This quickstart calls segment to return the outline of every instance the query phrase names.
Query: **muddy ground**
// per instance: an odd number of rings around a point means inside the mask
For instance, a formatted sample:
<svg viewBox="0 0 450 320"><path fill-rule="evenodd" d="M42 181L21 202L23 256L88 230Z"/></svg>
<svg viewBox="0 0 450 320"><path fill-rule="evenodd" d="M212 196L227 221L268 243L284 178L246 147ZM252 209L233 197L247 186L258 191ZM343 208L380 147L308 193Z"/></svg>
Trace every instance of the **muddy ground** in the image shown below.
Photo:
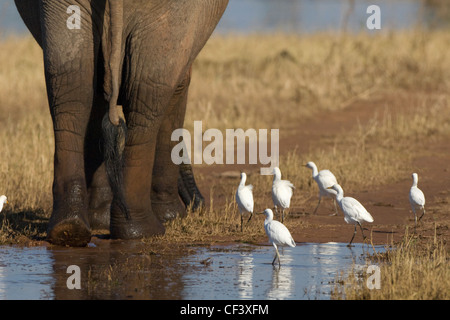
<svg viewBox="0 0 450 320"><path fill-rule="evenodd" d="M337 135L344 134L356 126L365 124L376 115L387 111L393 114L410 112L408 98L398 99L392 96L353 102L346 109L335 112L326 112L280 131L280 155L296 149L299 154L304 153L322 143L325 145ZM420 172L419 186L426 196L426 213L417 228L416 233L419 237L432 237L436 234L448 240L450 234L449 230L450 216L447 200L450 195L450 142L444 139L422 146L412 157L412 166ZM359 200L374 217L374 223L365 225L365 234L372 239L373 244L390 244L401 240L406 232L413 233L414 217L409 203L408 194L413 180L409 175L395 183L344 194ZM303 228L291 231L296 242L348 242L351 238L354 227L345 223L342 213L332 216L333 206L331 199L324 198L316 214L312 214L317 202L317 197L308 202L307 207L290 209L290 218L305 221ZM259 173L259 166L231 165L213 165L209 166L194 167L195 173L200 173L204 177L198 185L208 203L210 186L218 183L217 178L231 175L231 179L238 180L237 176L241 170ZM214 206L224 202L226 197L214 194ZM363 242L359 227L354 242ZM305 170L305 174L311 175L310 170Z"/></svg>

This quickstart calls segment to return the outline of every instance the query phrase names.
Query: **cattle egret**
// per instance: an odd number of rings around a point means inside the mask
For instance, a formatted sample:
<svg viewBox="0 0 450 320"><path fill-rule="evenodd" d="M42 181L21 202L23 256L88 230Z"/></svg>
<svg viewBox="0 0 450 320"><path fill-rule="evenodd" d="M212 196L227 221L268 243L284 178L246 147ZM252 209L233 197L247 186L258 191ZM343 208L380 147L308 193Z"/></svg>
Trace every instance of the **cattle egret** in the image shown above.
<svg viewBox="0 0 450 320"><path fill-rule="evenodd" d="M422 191L417 187L418 181L418 176L417 172L412 174L413 182L411 189L410 187L409 197L410 203L414 214L415 220L415 228L417 224L417 219L416 210L422 210L422 214L419 219L419 222L425 213L425 207L424 209L425 201L425 197Z"/></svg>
<svg viewBox="0 0 450 320"><path fill-rule="evenodd" d="M342 188L338 183L329 188L336 191L336 200L338 203L344 214L344 220L349 224L354 224L355 227L353 235L348 246L351 246L351 244L357 231L357 224L360 227L364 241L366 238L363 232L363 230L361 223L366 222L373 222L374 220L370 214L359 201L351 197L344 197L344 192Z"/></svg>
<svg viewBox="0 0 450 320"><path fill-rule="evenodd" d="M293 194L294 185L290 181L286 180L281 180L281 172L279 168L275 166L273 173L274 175L272 187L272 199L276 210L278 213L278 207L282 207L282 222L284 222L284 213L285 209L288 209L290 205L290 201Z"/></svg>
<svg viewBox="0 0 450 320"><path fill-rule="evenodd" d="M309 161L305 166L306 167L312 169L312 177L316 182L319 188L319 197L317 206L314 210L313 214L315 214L320 204L322 197L332 197L334 205L336 214L337 214L337 210L335 197L336 195L336 191L332 189L327 189L337 183L337 179L332 172L326 169L318 171L317 167L314 162Z"/></svg>
<svg viewBox="0 0 450 320"><path fill-rule="evenodd" d="M296 244L289 231L285 225L280 222L273 219L273 212L271 209L267 209L263 212L266 218L264 222L264 227L270 243L274 246L276 252L272 263L273 266L278 258L279 267L281 266L280 257L278 250L278 246L286 246L295 247Z"/></svg>
<svg viewBox="0 0 450 320"><path fill-rule="evenodd" d="M252 191L253 187L252 185L245 185L246 180L247 176L243 171L241 174L241 180L236 192L236 200L241 216L241 233L243 230L243 214L247 212L250 213L250 216L248 220L249 222L253 213L254 203Z"/></svg>
<svg viewBox="0 0 450 320"><path fill-rule="evenodd" d="M3 196L0 196L0 213L3 209L4 204L7 204L8 203L7 198L5 195L1 195Z"/></svg>

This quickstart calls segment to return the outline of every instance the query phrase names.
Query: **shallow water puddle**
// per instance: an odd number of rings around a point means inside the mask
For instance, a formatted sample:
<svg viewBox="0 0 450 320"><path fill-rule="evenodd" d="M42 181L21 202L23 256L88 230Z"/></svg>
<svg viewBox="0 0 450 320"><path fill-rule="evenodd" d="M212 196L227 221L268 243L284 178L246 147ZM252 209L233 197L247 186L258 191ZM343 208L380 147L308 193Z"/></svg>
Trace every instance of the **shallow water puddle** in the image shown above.
<svg viewBox="0 0 450 320"><path fill-rule="evenodd" d="M6 246L0 247L0 299L164 299L207 300L276 299L330 299L330 293L340 272L349 270L353 264L364 266L366 254L369 250L368 245L356 244L351 249L342 243L303 243L294 248L280 248L281 260L281 268L273 267L271 263L274 255L273 246L240 245L193 248L183 253L171 254L150 254L143 252L139 244L125 242L110 245L106 248L63 248L55 249L43 247L26 248ZM66 272L69 265L80 266L79 278L81 289L68 289L66 280L74 274ZM377 252L385 251L383 247L377 246Z"/></svg>
<svg viewBox="0 0 450 320"><path fill-rule="evenodd" d="M187 299L326 299L330 299L330 294L339 273L350 269L353 264L365 266L365 259L368 249L367 245L357 244L351 248L342 243L327 243L323 244L311 243L299 244L294 248L284 248L280 249L281 259L281 267L271 265L275 250L270 246L243 246L229 247L228 251L221 248L203 249L194 257L200 260L210 258L208 267L191 274L185 275L184 279L187 285L182 295ZM383 251L384 247L374 247L379 252Z"/></svg>
<svg viewBox="0 0 450 320"><path fill-rule="evenodd" d="M44 247L22 248L4 246L0 248L0 300L35 299L53 299L53 294L51 289L54 282L52 266L52 257L50 252Z"/></svg>

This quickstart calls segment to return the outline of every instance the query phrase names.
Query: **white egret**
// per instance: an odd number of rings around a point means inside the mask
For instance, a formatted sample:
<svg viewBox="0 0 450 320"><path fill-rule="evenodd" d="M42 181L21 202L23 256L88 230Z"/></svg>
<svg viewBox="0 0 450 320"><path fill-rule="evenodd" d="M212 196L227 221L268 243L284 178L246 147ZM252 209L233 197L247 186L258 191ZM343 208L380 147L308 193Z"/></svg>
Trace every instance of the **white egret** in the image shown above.
<svg viewBox="0 0 450 320"><path fill-rule="evenodd" d="M351 197L344 197L344 192L342 188L338 183L329 188L336 191L336 200L338 203L344 214L344 220L349 224L354 224L355 227L353 235L348 246L351 246L351 244L357 231L357 224L360 227L364 241L366 238L363 231L361 223L366 222L370 223L374 221L373 217L370 214L359 201Z"/></svg>
<svg viewBox="0 0 450 320"><path fill-rule="evenodd" d="M294 185L290 181L286 180L281 180L281 172L279 168L275 166L273 173L274 175L272 187L272 199L276 210L278 213L278 207L282 207L282 222L284 222L284 213L285 209L288 209L290 205L290 201L293 194Z"/></svg>
<svg viewBox="0 0 450 320"><path fill-rule="evenodd" d="M336 191L332 189L327 189L338 183L336 178L331 171L326 169L319 171L317 167L314 162L310 161L304 166L311 169L312 169L312 177L316 182L319 188L319 197L317 205L314 210L313 214L315 214L321 202L322 197L332 197L334 205L336 214L338 213L335 196L336 196Z"/></svg>
<svg viewBox="0 0 450 320"><path fill-rule="evenodd" d="M410 203L414 214L415 220L415 228L417 225L417 217L416 210L422 210L422 214L419 219L419 222L425 213L425 207L424 209L425 201L425 197L422 191L417 187L418 181L418 176L417 172L412 174L413 182L411 189L410 187L409 197Z"/></svg>
<svg viewBox="0 0 450 320"><path fill-rule="evenodd" d="M0 213L3 209L4 204L8 204L7 197L5 195L1 195L3 196L0 196Z"/></svg>
<svg viewBox="0 0 450 320"><path fill-rule="evenodd" d="M281 266L280 257L278 249L278 246L286 246L295 247L296 244L289 231L285 225L280 222L273 219L273 211L268 208L263 212L266 218L264 222L264 227L270 243L274 246L276 252L272 263L273 266L278 258L279 267Z"/></svg>
<svg viewBox="0 0 450 320"><path fill-rule="evenodd" d="M247 222L252 218L254 203L252 191L253 187L252 185L245 185L246 180L247 176L243 171L241 174L241 180L237 189L235 197L241 216L241 233L243 230L243 214L247 212L251 214Z"/></svg>

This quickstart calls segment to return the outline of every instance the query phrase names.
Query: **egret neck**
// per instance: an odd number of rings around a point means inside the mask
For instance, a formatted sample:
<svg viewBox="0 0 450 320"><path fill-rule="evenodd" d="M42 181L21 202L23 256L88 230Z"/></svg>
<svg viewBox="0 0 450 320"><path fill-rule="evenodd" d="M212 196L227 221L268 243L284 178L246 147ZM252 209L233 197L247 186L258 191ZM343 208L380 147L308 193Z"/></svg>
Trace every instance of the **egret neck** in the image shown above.
<svg viewBox="0 0 450 320"><path fill-rule="evenodd" d="M415 172L412 176L413 176L413 182L412 187L417 187L418 183L418 176Z"/></svg>

